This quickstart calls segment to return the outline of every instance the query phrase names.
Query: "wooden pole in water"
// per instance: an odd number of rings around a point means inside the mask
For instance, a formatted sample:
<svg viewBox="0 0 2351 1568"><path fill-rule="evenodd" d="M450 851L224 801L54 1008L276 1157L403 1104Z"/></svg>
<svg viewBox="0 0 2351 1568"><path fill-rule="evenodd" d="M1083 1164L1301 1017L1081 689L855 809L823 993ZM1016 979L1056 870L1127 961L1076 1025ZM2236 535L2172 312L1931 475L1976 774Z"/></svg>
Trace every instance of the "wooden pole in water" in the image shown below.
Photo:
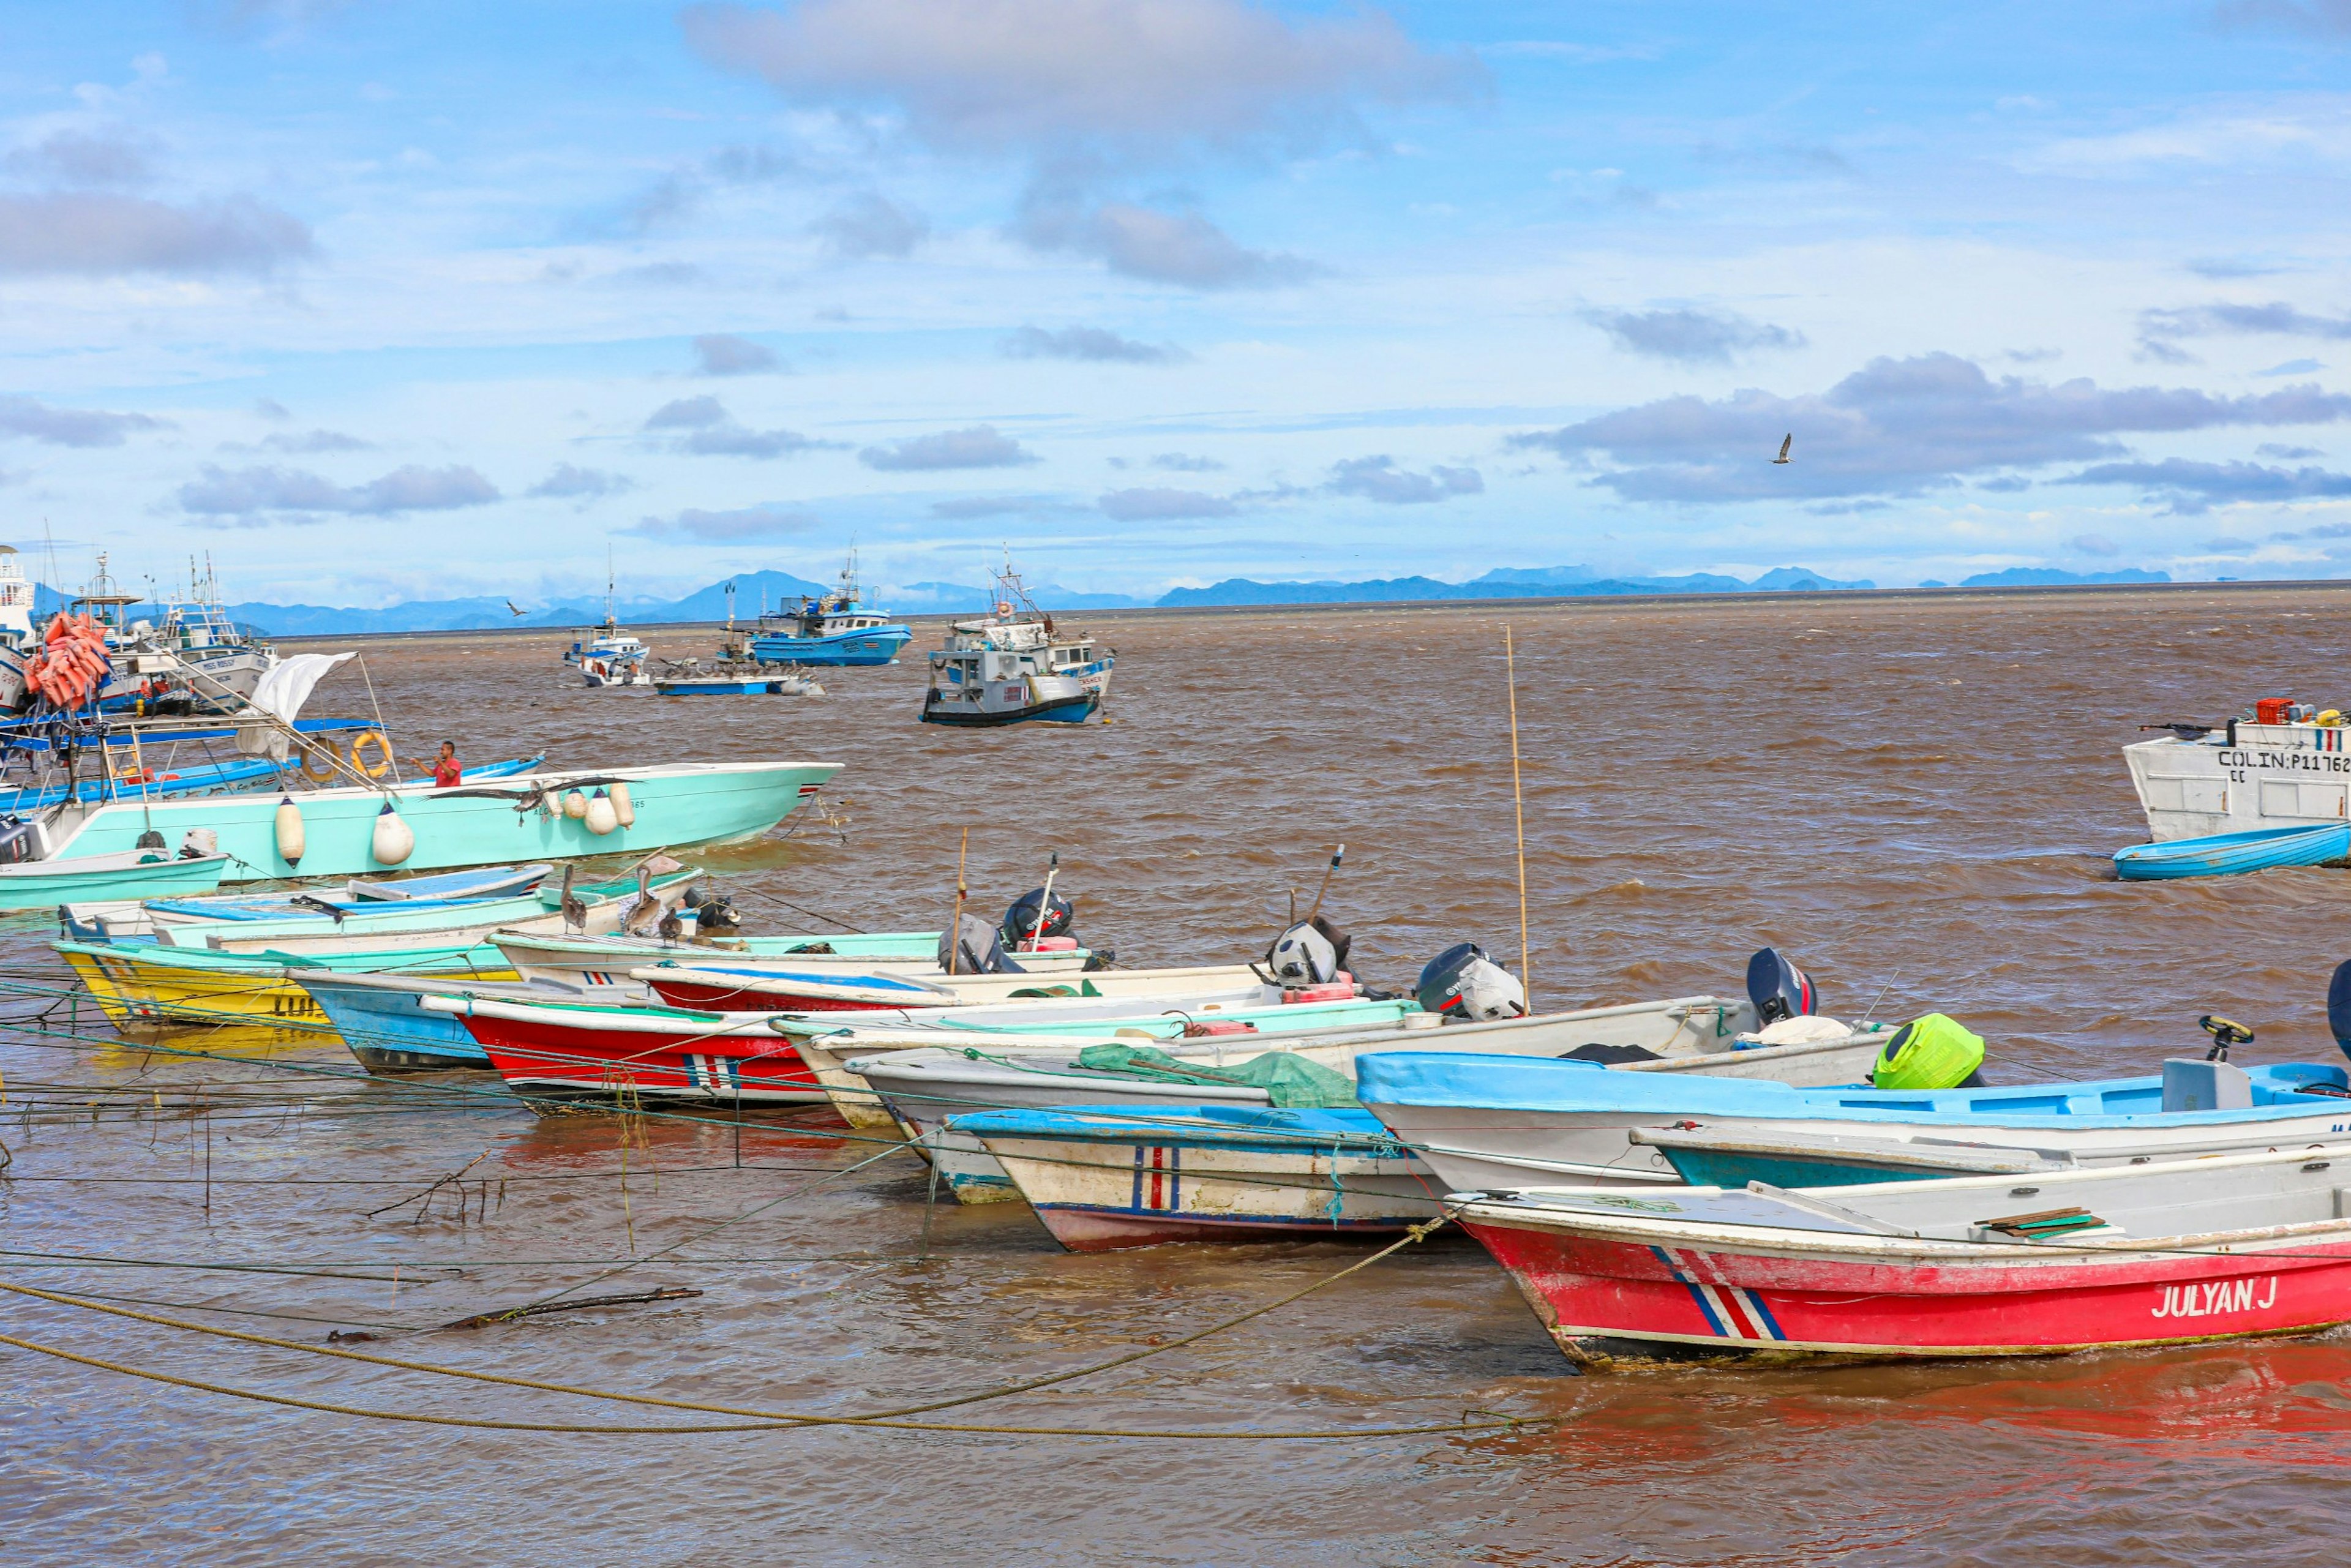
<svg viewBox="0 0 2351 1568"><path fill-rule="evenodd" d="M1506 674L1509 695L1517 852L1518 888L1521 934L1521 984L1526 992L1528 1013L1532 1014L1534 1008L1531 969L1524 844L1523 810L1518 718L1515 696L1514 642L1511 629L1506 624Z"/></svg>
<svg viewBox="0 0 2351 1568"><path fill-rule="evenodd" d="M954 913L949 931L947 975L954 976L958 972L960 923L967 896L965 869L967 857L968 830L967 826L962 831L961 847L959 851Z"/></svg>
<svg viewBox="0 0 2351 1568"><path fill-rule="evenodd" d="M1034 951L1042 936L1043 928L1049 917L1052 886L1058 873L1058 851L1053 851L1050 856L1048 875L1043 886L1043 894L1038 916L1033 927L1029 948Z"/></svg>

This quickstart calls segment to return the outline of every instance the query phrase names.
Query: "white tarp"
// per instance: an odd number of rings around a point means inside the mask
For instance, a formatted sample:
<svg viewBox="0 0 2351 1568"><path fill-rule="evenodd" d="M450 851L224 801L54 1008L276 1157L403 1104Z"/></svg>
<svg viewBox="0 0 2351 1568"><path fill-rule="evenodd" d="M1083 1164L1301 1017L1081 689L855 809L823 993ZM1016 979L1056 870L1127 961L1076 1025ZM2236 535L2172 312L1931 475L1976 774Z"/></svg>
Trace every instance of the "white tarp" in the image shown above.
<svg viewBox="0 0 2351 1568"><path fill-rule="evenodd" d="M262 674L249 701L252 707L290 724L298 715L318 682L338 664L357 655L351 652L331 655L310 653L286 656ZM250 755L266 755L283 760L288 750L287 737L274 727L242 727L238 736L238 751Z"/></svg>

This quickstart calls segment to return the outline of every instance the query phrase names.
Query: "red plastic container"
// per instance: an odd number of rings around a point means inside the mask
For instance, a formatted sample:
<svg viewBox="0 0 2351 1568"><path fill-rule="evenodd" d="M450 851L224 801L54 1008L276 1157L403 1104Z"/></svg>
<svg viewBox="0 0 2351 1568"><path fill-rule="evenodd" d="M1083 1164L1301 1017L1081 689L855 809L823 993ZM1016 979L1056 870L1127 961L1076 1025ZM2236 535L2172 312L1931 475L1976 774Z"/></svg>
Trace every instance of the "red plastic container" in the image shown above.
<svg viewBox="0 0 2351 1568"><path fill-rule="evenodd" d="M2255 705L2257 722L2267 726L2287 723L2287 710L2293 706L2292 699L2282 697L2259 698Z"/></svg>

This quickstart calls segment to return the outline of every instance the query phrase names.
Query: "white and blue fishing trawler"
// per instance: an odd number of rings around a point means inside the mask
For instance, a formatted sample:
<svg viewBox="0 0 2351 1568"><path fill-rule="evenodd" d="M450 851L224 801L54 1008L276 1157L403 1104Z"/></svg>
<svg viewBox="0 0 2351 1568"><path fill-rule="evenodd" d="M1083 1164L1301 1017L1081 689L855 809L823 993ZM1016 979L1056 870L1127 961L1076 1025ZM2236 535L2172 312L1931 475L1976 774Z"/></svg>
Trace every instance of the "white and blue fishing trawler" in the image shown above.
<svg viewBox="0 0 2351 1568"><path fill-rule="evenodd" d="M944 648L931 655L931 679L921 717L923 722L964 727L991 727L1032 721L1081 723L1094 716L1106 697L1115 651L1099 648L1091 635L1058 628L1051 616L1036 606L1009 561L996 574L994 613L977 621L952 622Z"/></svg>
<svg viewBox="0 0 2351 1568"><path fill-rule="evenodd" d="M856 572L856 555L852 549L841 576L839 589L832 593L804 599L799 610L763 613L748 645L751 657L761 664L836 667L884 665L893 662L913 634L910 627L862 604Z"/></svg>

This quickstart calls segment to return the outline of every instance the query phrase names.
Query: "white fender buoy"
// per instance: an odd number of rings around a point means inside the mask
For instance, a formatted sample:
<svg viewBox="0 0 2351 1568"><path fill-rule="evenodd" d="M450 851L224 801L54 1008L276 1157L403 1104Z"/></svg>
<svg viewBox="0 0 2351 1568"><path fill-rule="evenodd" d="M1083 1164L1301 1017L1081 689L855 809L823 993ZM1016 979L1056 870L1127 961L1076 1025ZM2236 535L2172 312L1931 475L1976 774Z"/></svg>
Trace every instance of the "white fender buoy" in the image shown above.
<svg viewBox="0 0 2351 1568"><path fill-rule="evenodd" d="M576 788L565 793L562 799L563 816L575 821L585 819L588 811L588 801L586 796Z"/></svg>
<svg viewBox="0 0 2351 1568"><path fill-rule="evenodd" d="M413 852L415 841L413 833L388 800L375 821L371 839L371 853L378 862L388 866L402 863Z"/></svg>
<svg viewBox="0 0 2351 1568"><path fill-rule="evenodd" d="M610 787L610 797L618 823L622 828L632 828L637 820L629 789L625 781L616 782Z"/></svg>
<svg viewBox="0 0 2351 1568"><path fill-rule="evenodd" d="M283 796L275 812L275 837L277 854L291 868L298 867L306 851L306 832L304 820L299 809L288 796Z"/></svg>
<svg viewBox="0 0 2351 1568"><path fill-rule="evenodd" d="M617 810L605 789L599 788L588 804L583 824L590 833L601 837L614 831L620 825Z"/></svg>

